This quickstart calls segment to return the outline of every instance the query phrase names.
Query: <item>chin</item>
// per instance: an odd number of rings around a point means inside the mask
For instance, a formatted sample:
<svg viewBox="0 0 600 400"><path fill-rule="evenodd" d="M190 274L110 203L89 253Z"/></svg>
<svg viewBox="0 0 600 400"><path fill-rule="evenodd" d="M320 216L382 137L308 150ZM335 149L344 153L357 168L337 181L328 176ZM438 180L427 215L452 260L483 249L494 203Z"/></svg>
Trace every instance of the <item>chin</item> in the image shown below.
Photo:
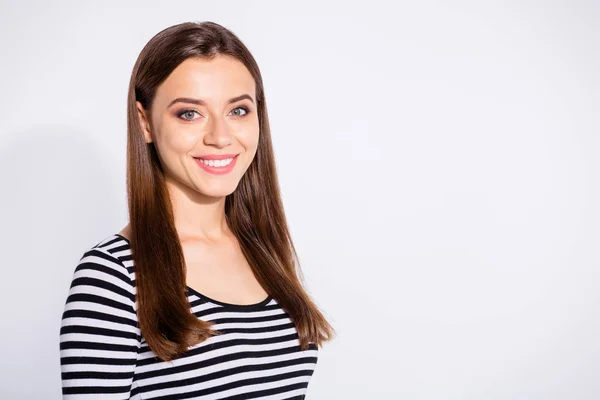
<svg viewBox="0 0 600 400"><path fill-rule="evenodd" d="M237 182L235 185L231 184L213 185L198 185L197 190L201 193L206 196L213 197L224 197L229 195L233 193L237 187Z"/></svg>

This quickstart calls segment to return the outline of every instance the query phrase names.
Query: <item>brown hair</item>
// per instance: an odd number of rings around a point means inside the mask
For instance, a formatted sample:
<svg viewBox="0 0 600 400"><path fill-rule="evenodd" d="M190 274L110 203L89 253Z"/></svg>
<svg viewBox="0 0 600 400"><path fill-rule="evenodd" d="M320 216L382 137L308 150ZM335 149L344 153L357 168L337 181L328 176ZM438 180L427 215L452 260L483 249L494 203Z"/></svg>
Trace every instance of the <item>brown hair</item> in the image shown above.
<svg viewBox="0 0 600 400"><path fill-rule="evenodd" d="M156 34L143 48L132 71L128 95L127 183L129 216L131 229L130 244L135 267L139 327L151 350L162 360L171 360L185 353L188 347L198 343L219 332L211 328L212 322L200 320L191 312L187 296L186 271L182 248L175 228L172 207L165 183L163 172L154 143L145 143L135 102L140 101L148 116L157 88L179 64L189 57L211 58L219 54L231 56L243 63L255 79L257 108L260 132L257 153L234 192L226 197L225 208L226 219L254 273L260 284L282 306L296 326L301 349L307 349L309 341L320 345L334 337L335 331L303 288L303 278L284 212L276 171L262 77L257 63L247 48L235 34L217 23L206 21L201 23L187 22L169 27Z"/></svg>

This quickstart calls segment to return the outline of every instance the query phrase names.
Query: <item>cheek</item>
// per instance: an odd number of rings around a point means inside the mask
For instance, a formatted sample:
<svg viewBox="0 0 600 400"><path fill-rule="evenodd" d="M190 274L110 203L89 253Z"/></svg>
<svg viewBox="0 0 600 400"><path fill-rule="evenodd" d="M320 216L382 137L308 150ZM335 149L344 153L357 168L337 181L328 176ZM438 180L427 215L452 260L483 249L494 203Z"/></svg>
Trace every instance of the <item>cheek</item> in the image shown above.
<svg viewBox="0 0 600 400"><path fill-rule="evenodd" d="M259 131L258 127L254 127L251 129L245 130L241 136L240 134L239 140L242 144L245 147L246 151L254 153L258 145L259 139Z"/></svg>
<svg viewBox="0 0 600 400"><path fill-rule="evenodd" d="M193 149L195 145L199 138L199 135L191 130L180 129L172 130L166 130L163 136L164 137L163 141L170 152L179 153L186 153Z"/></svg>

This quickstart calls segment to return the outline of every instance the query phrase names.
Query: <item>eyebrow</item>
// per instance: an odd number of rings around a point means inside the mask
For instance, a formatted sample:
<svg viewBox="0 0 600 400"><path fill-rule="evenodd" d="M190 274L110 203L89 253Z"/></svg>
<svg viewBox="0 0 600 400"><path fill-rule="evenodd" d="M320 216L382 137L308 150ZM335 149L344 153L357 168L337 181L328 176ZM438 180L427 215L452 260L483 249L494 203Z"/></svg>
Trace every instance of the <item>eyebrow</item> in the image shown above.
<svg viewBox="0 0 600 400"><path fill-rule="evenodd" d="M185 97L181 97L173 100L168 104L167 108L171 107L174 104L180 102L185 103L189 103L197 105L206 105L205 101L198 99ZM251 96L247 94L242 94L242 95L234 97L228 100L228 104L234 103L244 99L248 99L249 100L253 103L255 103Z"/></svg>

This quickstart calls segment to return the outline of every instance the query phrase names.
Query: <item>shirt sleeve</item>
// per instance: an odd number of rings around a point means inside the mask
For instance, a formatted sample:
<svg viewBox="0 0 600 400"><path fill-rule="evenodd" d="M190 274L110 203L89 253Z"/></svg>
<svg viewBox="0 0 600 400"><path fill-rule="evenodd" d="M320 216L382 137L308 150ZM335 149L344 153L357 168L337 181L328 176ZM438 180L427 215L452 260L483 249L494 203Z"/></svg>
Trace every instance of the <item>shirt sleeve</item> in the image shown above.
<svg viewBox="0 0 600 400"><path fill-rule="evenodd" d="M63 400L114 399L129 399L137 357L140 346L141 335L137 319L135 299L135 287L131 277L124 265L116 257L99 247L94 247L84 253L75 269L62 316L60 334L60 358Z"/></svg>

